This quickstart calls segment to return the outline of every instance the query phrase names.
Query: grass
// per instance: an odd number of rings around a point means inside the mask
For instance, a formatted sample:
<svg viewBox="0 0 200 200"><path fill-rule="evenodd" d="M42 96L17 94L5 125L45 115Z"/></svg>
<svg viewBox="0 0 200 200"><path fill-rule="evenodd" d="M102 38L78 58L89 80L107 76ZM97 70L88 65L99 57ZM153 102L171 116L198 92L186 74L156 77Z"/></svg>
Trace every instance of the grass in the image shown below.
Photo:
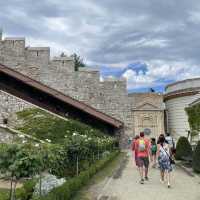
<svg viewBox="0 0 200 200"><path fill-rule="evenodd" d="M70 119L63 119L44 111L37 108L32 108L30 109L26 109L22 111L15 113L17 114L18 122L15 128L25 134L30 135L38 139L45 140L45 139L49 139L54 143L62 143L64 138L67 136L70 136L74 134L74 133L78 133L82 135L101 137L105 136L105 133L100 131L100 130L92 128L91 126L84 124L76 120Z"/></svg>
<svg viewBox="0 0 200 200"><path fill-rule="evenodd" d="M9 190L8 189L4 189L0 188L0 200L4 200L8 199L9 195Z"/></svg>
<svg viewBox="0 0 200 200"><path fill-rule="evenodd" d="M91 190L89 189L95 185L97 185L104 181L107 178L111 177L119 165L119 164L124 157L125 155L125 153L121 153L112 161L103 169L95 175L94 176L89 182L89 183L82 188L75 196L72 200L93 200L93 195Z"/></svg>

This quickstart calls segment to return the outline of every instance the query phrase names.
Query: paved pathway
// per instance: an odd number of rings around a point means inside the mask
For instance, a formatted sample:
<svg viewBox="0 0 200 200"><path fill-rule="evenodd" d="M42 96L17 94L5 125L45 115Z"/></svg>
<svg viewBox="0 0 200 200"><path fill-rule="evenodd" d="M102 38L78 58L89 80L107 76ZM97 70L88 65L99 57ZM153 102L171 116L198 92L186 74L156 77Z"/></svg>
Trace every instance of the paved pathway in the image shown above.
<svg viewBox="0 0 200 200"><path fill-rule="evenodd" d="M159 179L159 173L158 169L151 169L149 175L150 180L143 185L138 183L139 177L138 170L134 167L132 157L129 152L127 163L124 165L124 169L121 169L122 173L120 177L110 178L106 184L102 189L101 193L98 198L98 200L157 200L200 200L200 177L192 177L187 174L179 168L175 169L172 175L172 188L168 189L165 184L160 184Z"/></svg>

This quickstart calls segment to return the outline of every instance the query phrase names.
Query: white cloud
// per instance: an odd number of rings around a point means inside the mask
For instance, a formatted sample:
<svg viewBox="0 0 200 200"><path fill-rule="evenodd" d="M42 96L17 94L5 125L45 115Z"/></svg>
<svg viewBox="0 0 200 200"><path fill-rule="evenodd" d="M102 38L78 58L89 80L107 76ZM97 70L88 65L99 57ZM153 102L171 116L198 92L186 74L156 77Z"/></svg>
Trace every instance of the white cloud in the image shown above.
<svg viewBox="0 0 200 200"><path fill-rule="evenodd" d="M61 32L64 31L70 31L68 25L67 27L67 22L65 18L61 17L53 17L49 18L45 17L45 19L44 17L45 23L47 27L50 31L57 31L55 32L59 31Z"/></svg>
<svg viewBox="0 0 200 200"><path fill-rule="evenodd" d="M175 81L182 80L190 78L199 77L200 75L200 67L188 62L189 63L183 62L169 62L158 60L152 60L154 61L147 62L147 70L146 72L142 71L137 72L131 69L126 70L122 76L126 78L127 80L127 85L128 89L148 88L152 87L161 86L163 85L165 81L171 80Z"/></svg>
<svg viewBox="0 0 200 200"><path fill-rule="evenodd" d="M169 41L165 39L154 38L150 39L146 38L142 38L138 41L133 41L129 43L128 42L128 46L146 47L158 47L162 48L163 47L167 47L169 44L168 45Z"/></svg>
<svg viewBox="0 0 200 200"><path fill-rule="evenodd" d="M122 76L124 78L126 78L127 82L127 88L130 89L136 89L142 87L151 87L154 83L155 79L154 81L153 77L146 75L142 73L138 73L138 74L133 70L130 69L126 71Z"/></svg>

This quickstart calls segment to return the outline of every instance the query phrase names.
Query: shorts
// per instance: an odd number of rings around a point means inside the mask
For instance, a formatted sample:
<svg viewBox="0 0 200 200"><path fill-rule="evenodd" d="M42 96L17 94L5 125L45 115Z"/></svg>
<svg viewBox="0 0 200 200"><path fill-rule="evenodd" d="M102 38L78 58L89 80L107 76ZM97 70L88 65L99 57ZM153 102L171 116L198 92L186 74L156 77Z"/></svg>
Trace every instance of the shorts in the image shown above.
<svg viewBox="0 0 200 200"><path fill-rule="evenodd" d="M153 151L151 151L151 155L156 155L157 152Z"/></svg>
<svg viewBox="0 0 200 200"><path fill-rule="evenodd" d="M139 166L139 161L138 157L135 156L135 162L136 166L140 167Z"/></svg>
<svg viewBox="0 0 200 200"><path fill-rule="evenodd" d="M149 158L147 157L138 157L138 167L143 167L144 166L146 168L150 167L149 166Z"/></svg>

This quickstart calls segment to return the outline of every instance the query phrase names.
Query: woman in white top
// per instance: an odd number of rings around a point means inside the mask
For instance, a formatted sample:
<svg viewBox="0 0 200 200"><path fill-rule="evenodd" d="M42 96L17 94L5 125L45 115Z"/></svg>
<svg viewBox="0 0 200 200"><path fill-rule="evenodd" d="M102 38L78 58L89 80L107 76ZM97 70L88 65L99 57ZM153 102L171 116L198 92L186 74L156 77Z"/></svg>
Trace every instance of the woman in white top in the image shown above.
<svg viewBox="0 0 200 200"><path fill-rule="evenodd" d="M169 188L171 187L170 182L170 174L172 170L171 162L170 161L170 154L171 154L169 145L168 144L165 139L164 135L162 133L159 137L158 142L157 153L158 163L160 168L161 182L164 183L164 178L166 174L168 187Z"/></svg>

